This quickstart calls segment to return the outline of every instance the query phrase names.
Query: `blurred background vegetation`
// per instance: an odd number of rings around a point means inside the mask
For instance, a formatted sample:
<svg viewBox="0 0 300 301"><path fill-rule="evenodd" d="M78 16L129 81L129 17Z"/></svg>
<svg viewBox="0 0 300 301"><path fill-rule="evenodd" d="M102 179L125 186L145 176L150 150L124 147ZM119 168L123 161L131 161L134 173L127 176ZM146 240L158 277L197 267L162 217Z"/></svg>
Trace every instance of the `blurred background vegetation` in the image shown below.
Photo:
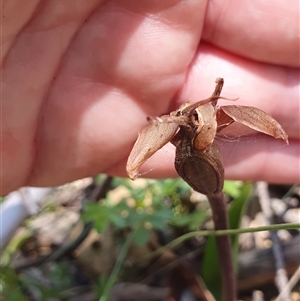
<svg viewBox="0 0 300 301"><path fill-rule="evenodd" d="M221 283L218 260L214 236L203 236L205 230L212 230L211 211L205 196L195 192L181 179L150 180L140 179L134 181L100 175L94 178L85 179L56 188L45 200L39 214L25 221L1 255L1 300L103 300L121 301L126 300L221 300ZM276 274L276 261L272 254L272 239L269 232L252 233L248 233L232 235L232 252L237 273L240 300L252 300L258 291L264 296L264 300L270 300L278 295L275 278ZM255 184L236 181L226 181L224 187L231 229L242 229L268 225L261 209L260 197ZM268 188L275 222L283 224L299 221L299 210L300 204L299 185L287 186L269 185ZM278 233L288 276L292 275L300 264L300 260L297 256L298 230L287 230L283 228ZM299 298L296 285L290 294L291 298ZM194 295L194 299L183 299L187 293Z"/></svg>

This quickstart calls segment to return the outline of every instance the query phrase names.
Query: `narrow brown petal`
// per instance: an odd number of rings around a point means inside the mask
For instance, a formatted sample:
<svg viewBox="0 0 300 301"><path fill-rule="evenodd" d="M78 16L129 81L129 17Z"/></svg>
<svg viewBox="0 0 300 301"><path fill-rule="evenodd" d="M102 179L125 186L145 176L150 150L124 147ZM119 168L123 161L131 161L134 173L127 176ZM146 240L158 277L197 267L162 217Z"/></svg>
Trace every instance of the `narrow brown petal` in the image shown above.
<svg viewBox="0 0 300 301"><path fill-rule="evenodd" d="M272 136L277 139L283 139L288 145L288 137L287 135L279 123L265 112L259 109L253 107L243 106L230 105L228 106L224 106L220 107L220 111L221 110L230 117L236 122L241 123L253 129L266 134Z"/></svg>
<svg viewBox="0 0 300 301"><path fill-rule="evenodd" d="M140 132L137 140L134 145L127 162L126 168L128 175L131 179L135 179L138 175L138 171L141 165L148 159L158 150L170 141L176 133L178 128L178 123L165 122L154 121L143 129Z"/></svg>

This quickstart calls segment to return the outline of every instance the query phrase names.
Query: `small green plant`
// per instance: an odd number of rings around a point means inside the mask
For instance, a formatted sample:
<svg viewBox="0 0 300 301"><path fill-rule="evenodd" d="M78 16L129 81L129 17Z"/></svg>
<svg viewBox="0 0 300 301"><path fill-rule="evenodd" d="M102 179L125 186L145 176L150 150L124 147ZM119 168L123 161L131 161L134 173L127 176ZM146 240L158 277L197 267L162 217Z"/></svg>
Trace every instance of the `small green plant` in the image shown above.
<svg viewBox="0 0 300 301"><path fill-rule="evenodd" d="M119 229L132 228L139 221L140 226L138 231L135 236L134 243L138 245L142 245L146 243L151 229L162 230L174 217L174 204L180 204L180 195L188 193L190 190L187 184L180 180L173 180L169 179L160 181L145 181L144 187L132 187L131 183L127 180L116 179L114 183L115 187L122 185L128 189L128 196L117 201L113 200L108 197L99 203L91 203L87 204L82 217L84 221L92 221L95 229L99 232L101 232L110 225L112 225Z"/></svg>
<svg viewBox="0 0 300 301"><path fill-rule="evenodd" d="M7 267L1 267L0 282L0 292L1 300L12 301L18 300L23 301L27 301L29 299L24 292L34 292L35 296L37 296L40 301L47 300L51 298L60 298L61 292L69 288L71 284L70 276L69 272L70 263L66 262L61 262L59 263L51 263L51 267L50 272L47 276L47 287L40 278L32 275L25 272L17 274L13 268Z"/></svg>

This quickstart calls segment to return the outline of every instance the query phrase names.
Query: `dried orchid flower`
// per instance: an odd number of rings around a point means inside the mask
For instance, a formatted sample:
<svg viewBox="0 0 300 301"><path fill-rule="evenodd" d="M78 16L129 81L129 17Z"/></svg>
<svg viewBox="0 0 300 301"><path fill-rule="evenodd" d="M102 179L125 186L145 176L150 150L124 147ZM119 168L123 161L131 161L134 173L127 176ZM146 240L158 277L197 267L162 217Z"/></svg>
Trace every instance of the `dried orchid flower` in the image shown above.
<svg viewBox="0 0 300 301"><path fill-rule="evenodd" d="M220 132L229 125L235 122L243 124L255 130L266 134L272 136L277 139L283 139L288 145L288 136L277 121L263 111L254 107L233 105L217 107L217 103L224 81L222 78L217 78L216 83L217 83L215 91L210 98L191 104L188 102L180 106L180 108L174 111L169 114L154 118L147 118L151 123L141 131L128 159L126 169L128 174L131 179L135 179L142 164L167 143L173 140L178 140L175 135L180 133L179 129L185 129L191 134L189 134L193 147L203 153L213 144L216 134Z"/></svg>

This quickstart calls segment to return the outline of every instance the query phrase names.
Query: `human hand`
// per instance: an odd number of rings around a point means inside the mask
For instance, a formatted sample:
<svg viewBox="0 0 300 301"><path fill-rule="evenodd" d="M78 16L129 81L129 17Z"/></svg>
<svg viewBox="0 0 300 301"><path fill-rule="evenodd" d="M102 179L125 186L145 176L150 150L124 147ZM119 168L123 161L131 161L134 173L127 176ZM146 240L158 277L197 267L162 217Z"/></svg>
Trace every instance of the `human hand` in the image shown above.
<svg viewBox="0 0 300 301"><path fill-rule="evenodd" d="M2 167L2 195L23 185L42 186L52 186L101 172L125 176L125 166L128 155L140 129L147 124L146 116L157 116L175 109L183 102L200 100L210 96L216 77L224 77L225 83L222 95L239 97L238 104L257 107L267 112L279 122L289 135L290 146L285 146L283 142L264 136L254 140L240 139L239 143L225 143L221 145L227 178L261 180L285 183L299 181L299 46L298 7L295 1L287 5L283 0L271 5L262 1L200 1L88 1L75 0L71 2L54 0L43 2L5 2L2 14ZM161 152L155 163L157 167L146 175L150 177L164 177L176 175L170 153Z"/></svg>

